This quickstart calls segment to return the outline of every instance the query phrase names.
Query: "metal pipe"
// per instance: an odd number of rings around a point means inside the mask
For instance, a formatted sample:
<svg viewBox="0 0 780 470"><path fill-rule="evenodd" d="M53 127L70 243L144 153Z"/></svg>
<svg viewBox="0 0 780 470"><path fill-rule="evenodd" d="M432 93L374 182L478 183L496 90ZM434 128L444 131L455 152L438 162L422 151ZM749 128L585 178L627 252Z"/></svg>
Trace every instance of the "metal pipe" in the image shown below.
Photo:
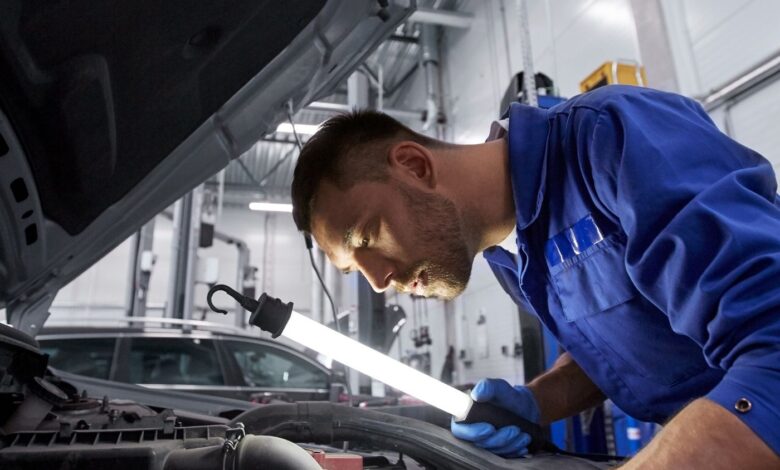
<svg viewBox="0 0 780 470"><path fill-rule="evenodd" d="M192 194L188 193L175 203L172 219L173 222L171 246L171 258L166 311L165 315L170 318L180 318L181 303L180 299L182 294L181 289L182 264L185 257L186 243L187 238L182 237L181 233L188 233L188 227L190 218L184 215L190 213Z"/></svg>
<svg viewBox="0 0 780 470"><path fill-rule="evenodd" d="M780 73L780 51L754 68L734 79L706 96L698 98L705 110L710 112L718 108L724 104L756 89Z"/></svg>
<svg viewBox="0 0 780 470"><path fill-rule="evenodd" d="M471 14L461 12L441 10L426 8L419 8L412 13L408 21L424 24L465 29L470 28L473 18Z"/></svg>
<svg viewBox="0 0 780 470"><path fill-rule="evenodd" d="M126 304L125 313L128 317L133 315L136 292L136 288L137 284L136 280L138 271L137 269L140 256L140 231L135 231L131 237L130 244L130 250L127 275L126 299L125 304Z"/></svg>
<svg viewBox="0 0 780 470"><path fill-rule="evenodd" d="M186 263L184 267L184 282L183 289L182 314L181 318L186 319L192 319L194 305L195 275L197 260L197 252L199 245L201 214L203 199L204 184L201 184L192 191L192 204L190 214L190 224L189 226L187 246L185 254L186 258Z"/></svg>
<svg viewBox="0 0 780 470"><path fill-rule="evenodd" d="M522 57L524 82L525 87L527 104L531 106L538 107L538 100L535 77L535 72L533 62L533 57L530 36L530 31L526 0L517 0L516 3L519 20Z"/></svg>
<svg viewBox="0 0 780 470"><path fill-rule="evenodd" d="M311 310L310 314L312 319L320 323L324 323L323 306L323 300L324 298L322 285L317 281L316 276L312 267L311 298ZM315 264L319 267L323 265L323 252L316 246L314 246L312 255Z"/></svg>
<svg viewBox="0 0 780 470"><path fill-rule="evenodd" d="M353 109L347 104L321 102L312 102L304 108L312 111L331 113L344 113L349 112ZM387 108L383 110L384 113L400 120L421 120L424 112L421 110L408 110Z"/></svg>
<svg viewBox="0 0 780 470"><path fill-rule="evenodd" d="M154 262L153 247L155 222L155 218L151 218L140 230L137 234L139 239L136 247L137 253L134 264L135 272L135 285L133 303L131 308L130 315L138 317L145 316L147 307L147 299ZM148 265L144 265L145 259Z"/></svg>

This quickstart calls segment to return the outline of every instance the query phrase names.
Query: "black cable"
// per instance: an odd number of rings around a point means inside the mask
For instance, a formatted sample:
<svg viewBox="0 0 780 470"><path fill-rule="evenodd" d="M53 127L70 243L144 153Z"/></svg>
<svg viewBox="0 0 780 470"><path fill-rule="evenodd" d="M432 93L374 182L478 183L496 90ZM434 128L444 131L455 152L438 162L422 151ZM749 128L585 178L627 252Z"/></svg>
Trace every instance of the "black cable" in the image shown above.
<svg viewBox="0 0 780 470"><path fill-rule="evenodd" d="M306 245L312 267L329 301L331 307L334 324L337 332L341 333L335 304L317 266L313 256L313 245L310 234L305 234Z"/></svg>
<svg viewBox="0 0 780 470"><path fill-rule="evenodd" d="M330 292L325 283L314 259L313 252L313 241L310 234L304 233L304 237L306 248L308 252L311 265L317 277L330 304L335 329L338 333L342 334L339 323L336 307ZM287 117L292 129L299 152L302 151L303 146L300 138L295 128L295 124L292 115L292 102L290 101L288 105ZM349 375L348 370L345 376L345 382L348 399L348 403L350 407L354 404L350 384Z"/></svg>

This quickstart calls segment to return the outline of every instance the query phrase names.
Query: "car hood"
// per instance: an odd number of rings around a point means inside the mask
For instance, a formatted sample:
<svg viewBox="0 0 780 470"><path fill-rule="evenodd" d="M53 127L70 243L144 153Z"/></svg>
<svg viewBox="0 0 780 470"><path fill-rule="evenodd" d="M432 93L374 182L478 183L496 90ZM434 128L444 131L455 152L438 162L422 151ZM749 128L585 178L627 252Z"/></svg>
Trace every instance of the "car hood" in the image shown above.
<svg viewBox="0 0 780 470"><path fill-rule="evenodd" d="M6 306L9 322L34 334L40 323L22 319L47 308L59 288L77 276L173 201L227 165L283 120L291 103L293 110L330 93L414 9L414 2L355 2L347 0L299 0L292 2L245 0L214 2L140 0L135 2L77 0L45 2L9 0L0 7L0 275L0 307Z"/></svg>

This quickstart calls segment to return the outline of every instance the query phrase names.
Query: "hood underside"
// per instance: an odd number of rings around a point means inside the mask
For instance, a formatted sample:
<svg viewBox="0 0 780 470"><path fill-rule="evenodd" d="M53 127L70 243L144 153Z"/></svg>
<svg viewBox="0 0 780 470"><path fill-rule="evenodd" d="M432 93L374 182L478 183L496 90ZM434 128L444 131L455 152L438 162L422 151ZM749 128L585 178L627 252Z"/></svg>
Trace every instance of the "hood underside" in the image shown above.
<svg viewBox="0 0 780 470"><path fill-rule="evenodd" d="M8 320L18 325L17 313L44 309L58 289L94 263L157 213L243 153L284 118L291 104L293 111L327 94L362 62L415 8L414 1L358 2L347 0L297 0L293 2L234 0L218 2L173 1L93 2L89 0L37 2L11 0L0 6L0 307L8 306Z"/></svg>

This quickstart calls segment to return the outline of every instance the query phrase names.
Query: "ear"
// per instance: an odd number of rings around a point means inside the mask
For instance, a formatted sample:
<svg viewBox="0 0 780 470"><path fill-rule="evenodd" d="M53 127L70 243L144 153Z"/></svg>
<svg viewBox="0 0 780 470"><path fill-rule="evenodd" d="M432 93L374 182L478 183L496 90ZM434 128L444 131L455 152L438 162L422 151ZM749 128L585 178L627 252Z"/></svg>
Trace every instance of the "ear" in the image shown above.
<svg viewBox="0 0 780 470"><path fill-rule="evenodd" d="M416 185L422 185L431 189L436 188L436 162L432 153L429 149L422 145L412 141L402 141L393 145L390 149L388 155L388 162L390 169L395 175L403 180Z"/></svg>

